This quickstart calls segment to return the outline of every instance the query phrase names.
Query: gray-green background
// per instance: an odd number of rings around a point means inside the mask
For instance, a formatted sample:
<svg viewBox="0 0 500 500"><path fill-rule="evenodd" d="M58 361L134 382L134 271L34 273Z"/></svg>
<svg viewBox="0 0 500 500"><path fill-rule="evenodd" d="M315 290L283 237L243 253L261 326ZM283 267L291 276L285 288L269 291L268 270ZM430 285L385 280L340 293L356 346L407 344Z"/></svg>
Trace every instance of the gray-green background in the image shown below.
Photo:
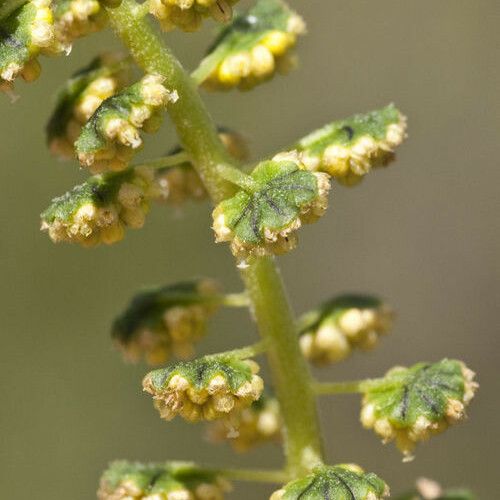
<svg viewBox="0 0 500 500"><path fill-rule="evenodd" d="M334 187L329 213L317 224L301 230L299 249L279 259L295 308L301 312L332 293L348 290L377 292L388 299L399 313L393 334L374 352L318 372L318 378L339 380L381 374L392 365L451 357L462 358L479 373L481 389L469 412L470 420L419 448L415 462L405 465L392 445L386 446L358 425L358 397L334 396L321 402L321 415L330 462L355 461L385 478L396 493L422 475L435 477L447 485L471 485L484 500L498 498L498 382L499 286L498 161L500 8L496 0L393 1L292 0L308 21L309 35L300 46L301 68L286 78L280 77L250 93L207 95L206 100L218 122L242 130L250 140L256 158L277 149L330 120L395 102L409 116L410 136L390 168L370 175L362 185L352 189ZM93 499L100 471L114 458L153 460L176 458L236 466L280 465L280 451L271 447L236 457L225 447L214 448L203 440L203 429L179 421L161 422L139 383L147 367L124 365L107 335L110 322L137 287L200 275L219 277L229 291L241 287L226 246L212 244L208 205L190 205L181 214L164 207L153 209L143 230L129 232L124 241L112 247L85 250L69 245L54 246L38 229L38 214L50 200L84 178L76 164L55 162L45 149L43 127L51 108L53 91L67 75L86 62L97 50L118 45L107 33L76 44L70 58L43 60L43 75L35 85L17 85L22 98L14 105L1 98L0 244L2 316L0 362L0 497L17 499ZM219 314L202 349L210 351L241 345L255 338L254 328L242 311ZM188 67L194 67L211 35L210 28L197 35L168 35L176 51ZM168 120L160 134L148 139L144 155L156 156L176 141ZM267 498L268 488L238 485L232 498Z"/></svg>

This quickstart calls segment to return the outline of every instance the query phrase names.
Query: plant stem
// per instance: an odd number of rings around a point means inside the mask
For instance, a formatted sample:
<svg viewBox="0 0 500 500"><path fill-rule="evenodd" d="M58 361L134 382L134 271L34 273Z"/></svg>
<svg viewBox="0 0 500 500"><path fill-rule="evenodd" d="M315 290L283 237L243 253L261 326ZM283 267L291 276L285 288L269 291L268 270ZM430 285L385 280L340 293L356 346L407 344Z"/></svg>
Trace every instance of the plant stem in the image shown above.
<svg viewBox="0 0 500 500"><path fill-rule="evenodd" d="M322 448L315 400L310 373L299 348L294 318L286 295L281 277L272 259L267 256L249 261L249 266L241 271L243 278L252 301L261 336L269 341L268 356L276 390L286 427L286 450L288 469L292 476L299 475L322 461Z"/></svg>
<svg viewBox="0 0 500 500"><path fill-rule="evenodd" d="M315 382L313 385L314 392L319 395L359 393L363 393L371 389L379 388L390 385L385 379L381 378L379 379L367 379L355 381L335 382L328 382L324 383L320 382Z"/></svg>
<svg viewBox="0 0 500 500"><path fill-rule="evenodd" d="M246 174L239 169L227 164L221 164L217 166L217 171L220 176L227 181L238 186L244 190L250 192L255 192L258 186L252 177Z"/></svg>
<svg viewBox="0 0 500 500"><path fill-rule="evenodd" d="M285 449L287 460L287 469L292 477L297 477L322 461L322 449L315 398L309 371L299 349L294 317L286 295L282 281L273 259L265 257L251 260L247 268L241 271L250 299L261 337L268 343L268 357L278 398L285 423ZM168 108L184 149L189 154L213 201L217 203L233 194L235 188L217 173L217 165L232 165L232 162L219 139L214 125L204 105L193 81L172 54L155 34L146 20L134 17L134 1L124 0L120 7L108 10L112 27L128 48L136 61L145 71L159 74L165 77L167 85L179 92L179 100Z"/></svg>
<svg viewBox="0 0 500 500"><path fill-rule="evenodd" d="M254 344L240 348L228 351L221 352L205 356L205 358L215 358L223 356L231 357L240 359L244 360L253 357L266 351L267 349L267 343L263 340Z"/></svg>
<svg viewBox="0 0 500 500"><path fill-rule="evenodd" d="M222 296L221 302L224 306L229 307L239 308L244 307L249 307L251 304L248 294L245 292L241 293L237 293L229 294Z"/></svg>
<svg viewBox="0 0 500 500"><path fill-rule="evenodd" d="M144 166L149 167L154 169L158 169L176 166L183 163L190 161L190 157L186 152L182 151L171 155L149 160L133 166L133 168Z"/></svg>
<svg viewBox="0 0 500 500"><path fill-rule="evenodd" d="M24 4L29 0L5 0L1 3L0 8L0 20L6 17L7 17L14 11L20 7Z"/></svg>
<svg viewBox="0 0 500 500"><path fill-rule="evenodd" d="M288 475L286 471L274 470L259 470L237 469L216 469L213 471L219 474L230 480L249 482L255 482L274 483L279 484L287 482L289 479Z"/></svg>

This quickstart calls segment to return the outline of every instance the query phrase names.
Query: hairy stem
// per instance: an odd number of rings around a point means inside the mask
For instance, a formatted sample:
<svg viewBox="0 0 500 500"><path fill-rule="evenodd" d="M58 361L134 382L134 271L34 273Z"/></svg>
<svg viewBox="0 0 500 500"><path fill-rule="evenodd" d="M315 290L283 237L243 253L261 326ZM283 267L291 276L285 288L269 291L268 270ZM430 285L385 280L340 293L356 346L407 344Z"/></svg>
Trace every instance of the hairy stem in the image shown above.
<svg viewBox="0 0 500 500"><path fill-rule="evenodd" d="M5 0L2 2L0 2L0 20L8 16L13 12L24 4L29 0Z"/></svg>
<svg viewBox="0 0 500 500"><path fill-rule="evenodd" d="M322 448L314 393L308 368L300 352L294 318L281 278L273 260L269 258L259 258L250 260L248 267L241 272L249 294L260 333L267 346L267 351L276 390L285 423L285 447L288 471L292 477L299 475L322 461ZM217 203L234 193L234 187L221 177L217 169L217 165L232 165L232 162L219 139L214 124L203 103L194 82L177 60L156 35L146 20L134 16L135 3L130 0L124 0L120 7L108 10L112 26L139 65L147 72L157 73L165 77L167 85L178 92L179 100L168 108L184 149L189 154L213 201Z"/></svg>

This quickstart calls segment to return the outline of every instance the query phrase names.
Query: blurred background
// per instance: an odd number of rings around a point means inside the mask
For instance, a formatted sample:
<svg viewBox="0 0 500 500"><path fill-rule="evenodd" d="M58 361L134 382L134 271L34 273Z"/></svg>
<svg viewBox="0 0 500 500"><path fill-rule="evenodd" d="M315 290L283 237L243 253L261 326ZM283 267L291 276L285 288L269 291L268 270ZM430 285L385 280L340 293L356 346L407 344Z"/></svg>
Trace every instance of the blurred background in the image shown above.
<svg viewBox="0 0 500 500"><path fill-rule="evenodd" d="M245 93L212 94L204 96L218 123L236 128L248 136L255 158L275 151L329 121L395 102L409 118L409 140L399 149L397 162L371 175L357 188L334 187L329 212L319 223L301 230L298 250L279 259L294 307L301 313L331 294L347 290L373 292L386 298L398 312L394 331L376 350L315 373L325 381L382 375L392 365L449 357L462 359L477 372L482 387L469 412L470 420L419 447L416 460L405 465L393 445L383 447L376 436L358 425L358 396L334 396L321 400L321 415L330 463L354 461L385 478L395 493L410 486L418 475L436 478L445 485L468 485L483 499L498 498L497 458L499 439L498 315L499 311L499 197L500 169L498 164L500 5L496 0L394 1L290 0L308 21L309 35L300 43L300 70ZM280 466L280 450L271 446L237 457L224 445L215 448L204 440L204 427L160 420L140 382L148 367L126 365L113 349L109 334L110 323L137 288L201 275L219 278L229 292L242 287L226 246L213 244L208 205L190 204L180 213L156 205L141 231L129 231L124 241L114 246L87 250L64 244L55 246L38 230L39 214L51 200L85 178L75 163L58 163L45 149L43 128L52 108L52 95L62 81L100 50L120 46L106 32L76 44L70 58L44 59L42 76L36 84L16 86L21 98L13 106L5 96L1 100L0 242L2 325L0 359L0 482L3 499L93 499L100 474L111 459L161 460L174 458L234 466ZM244 312L230 311L217 315L199 352L213 352L255 340L255 328ZM214 31L211 25L201 33L167 35L186 67L194 69ZM142 157L156 157L176 142L168 119L160 134L148 138ZM231 498L267 498L270 488L238 484Z"/></svg>

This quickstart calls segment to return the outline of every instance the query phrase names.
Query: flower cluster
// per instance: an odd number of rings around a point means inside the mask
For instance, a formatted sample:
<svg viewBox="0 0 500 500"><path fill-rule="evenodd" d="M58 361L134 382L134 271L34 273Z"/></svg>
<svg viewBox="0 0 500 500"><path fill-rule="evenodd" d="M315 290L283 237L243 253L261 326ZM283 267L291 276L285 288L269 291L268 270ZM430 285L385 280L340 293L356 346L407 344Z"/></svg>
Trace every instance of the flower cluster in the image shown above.
<svg viewBox="0 0 500 500"><path fill-rule="evenodd" d="M164 78L158 75L146 75L142 80L107 99L101 104L84 127L75 145L78 158L81 164L95 173L109 170L118 171L126 168L134 153L143 143L138 129L148 132L155 132L161 124L162 116L161 111L168 103L175 102L178 97L176 91L170 92L163 84Z"/></svg>
<svg viewBox="0 0 500 500"><path fill-rule="evenodd" d="M193 344L204 335L208 318L214 314L220 305L217 285L212 280L204 279L194 281L178 283L146 290L137 294L124 311L114 322L112 330L113 337L126 359L135 362L143 356L149 364L160 364L166 362L171 354L184 359L193 355Z"/></svg>
<svg viewBox="0 0 500 500"><path fill-rule="evenodd" d="M156 370L147 374L143 381L144 390L153 396L155 405L163 419L170 420L179 415L188 421L211 420L228 416L248 406L260 398L263 390L263 380L257 375L259 368L257 364L250 360L242 360L222 355L214 355L187 362L180 362L163 369Z"/></svg>
<svg viewBox="0 0 500 500"><path fill-rule="evenodd" d="M345 120L334 122L310 134L297 143L294 147L302 156L302 160L309 170L327 172L342 184L349 185L357 184L374 167L387 165L393 158L395 148L400 145L406 136L406 119L392 104L382 109L363 115L356 115Z"/></svg>
<svg viewBox="0 0 500 500"><path fill-rule="evenodd" d="M111 464L102 476L97 496L99 500L223 500L225 492L231 489L230 484L224 479L212 472L201 469L189 464L178 463L150 464L131 463L124 461L119 461Z"/></svg>
<svg viewBox="0 0 500 500"><path fill-rule="evenodd" d="M107 16L99 0L56 0L54 11L56 35L64 44L70 44L76 39L98 31L104 28L107 22Z"/></svg>
<svg viewBox="0 0 500 500"><path fill-rule="evenodd" d="M128 74L125 60L122 56L115 54L104 54L97 57L87 66L79 71L70 78L58 95L55 109L47 124L47 142L52 153L62 158L71 158L75 156L74 144L81 132L83 125L87 122L104 100L112 96L125 87L128 80Z"/></svg>
<svg viewBox="0 0 500 500"><path fill-rule="evenodd" d="M173 167L168 167L158 170L156 174L156 178L161 191L161 195L159 200L178 207L188 199L200 200L206 198L207 193L201 179L190 162L184 162ZM244 138L238 133L224 127L218 127L218 135L230 155L237 160L242 161L248 158L248 149ZM182 148L178 146L171 150L168 154L173 155L182 152Z"/></svg>
<svg viewBox="0 0 500 500"><path fill-rule="evenodd" d="M261 0L245 14L235 17L232 23L223 30L209 50L208 54L201 64L199 71L204 74L203 84L206 88L214 90L223 90L237 87L241 89L249 89L260 83L269 79L278 71L284 73L294 65L291 52L297 41L298 36L305 32L305 24L301 17L292 11L280 0Z"/></svg>
<svg viewBox="0 0 500 500"><path fill-rule="evenodd" d="M138 228L143 226L146 214L149 209L149 201L156 196L155 189L154 174L150 169L142 167L128 169L122 172L104 174L92 177L82 184L60 197L53 199L50 207L41 214L42 224L42 230L47 230L51 239L55 242L65 241L78 243L85 247L94 246L100 243L111 244L122 239L124 235L125 227Z"/></svg>
<svg viewBox="0 0 500 500"><path fill-rule="evenodd" d="M198 30L204 18L211 17L220 22L228 22L233 17L232 6L239 0L150 0L149 5L149 10L152 15L158 19L163 30L167 31L178 28L184 31L190 32Z"/></svg>
<svg viewBox="0 0 500 500"><path fill-rule="evenodd" d="M318 308L303 315L299 321L300 345L302 352L307 359L319 364L331 363L345 359L355 348L370 349L376 345L380 336L386 334L391 327L393 314L390 308L375 297L363 295L354 295L350 294L336 297L322 305Z"/></svg>
<svg viewBox="0 0 500 500"><path fill-rule="evenodd" d="M474 373L459 361L445 359L435 364L419 363L410 368L398 367L391 369L379 383L367 386L362 403L361 422L365 428L373 429L385 442L395 440L398 448L403 452L406 460L411 460L411 455L417 443L443 431L450 425L465 419L465 409L473 397L478 386L474 379Z"/></svg>
<svg viewBox="0 0 500 500"><path fill-rule="evenodd" d="M346 499L361 500L381 500L389 496L389 488L385 482L373 473L364 473L362 468L353 464L342 464L334 466L320 466L314 469L312 473L304 478L293 481L271 495L270 500L315 500L319 499L342 500Z"/></svg>
<svg viewBox="0 0 500 500"><path fill-rule="evenodd" d="M217 242L230 241L233 254L243 260L248 257L284 253L294 248L297 240L295 233L303 223L314 223L327 209L330 184L328 176L324 173L308 172L296 156L277 156L273 160L260 163L251 174L248 189L243 189L234 196L220 203L213 212L213 227Z"/></svg>
<svg viewBox="0 0 500 500"><path fill-rule="evenodd" d="M230 419L219 420L210 424L209 431L209 438L213 441L217 442L228 441L235 451L240 452L244 452L257 445L281 439L281 430L283 425L278 402L275 398L263 395L260 399L256 401L250 406L231 416Z"/></svg>
<svg viewBox="0 0 500 500"><path fill-rule="evenodd" d="M0 89L7 92L12 91L14 79L19 76L29 82L38 78L41 69L36 57L40 54L51 55L62 53L67 48L57 39L54 24L54 18L50 0L30 0L6 18L0 21Z"/></svg>

